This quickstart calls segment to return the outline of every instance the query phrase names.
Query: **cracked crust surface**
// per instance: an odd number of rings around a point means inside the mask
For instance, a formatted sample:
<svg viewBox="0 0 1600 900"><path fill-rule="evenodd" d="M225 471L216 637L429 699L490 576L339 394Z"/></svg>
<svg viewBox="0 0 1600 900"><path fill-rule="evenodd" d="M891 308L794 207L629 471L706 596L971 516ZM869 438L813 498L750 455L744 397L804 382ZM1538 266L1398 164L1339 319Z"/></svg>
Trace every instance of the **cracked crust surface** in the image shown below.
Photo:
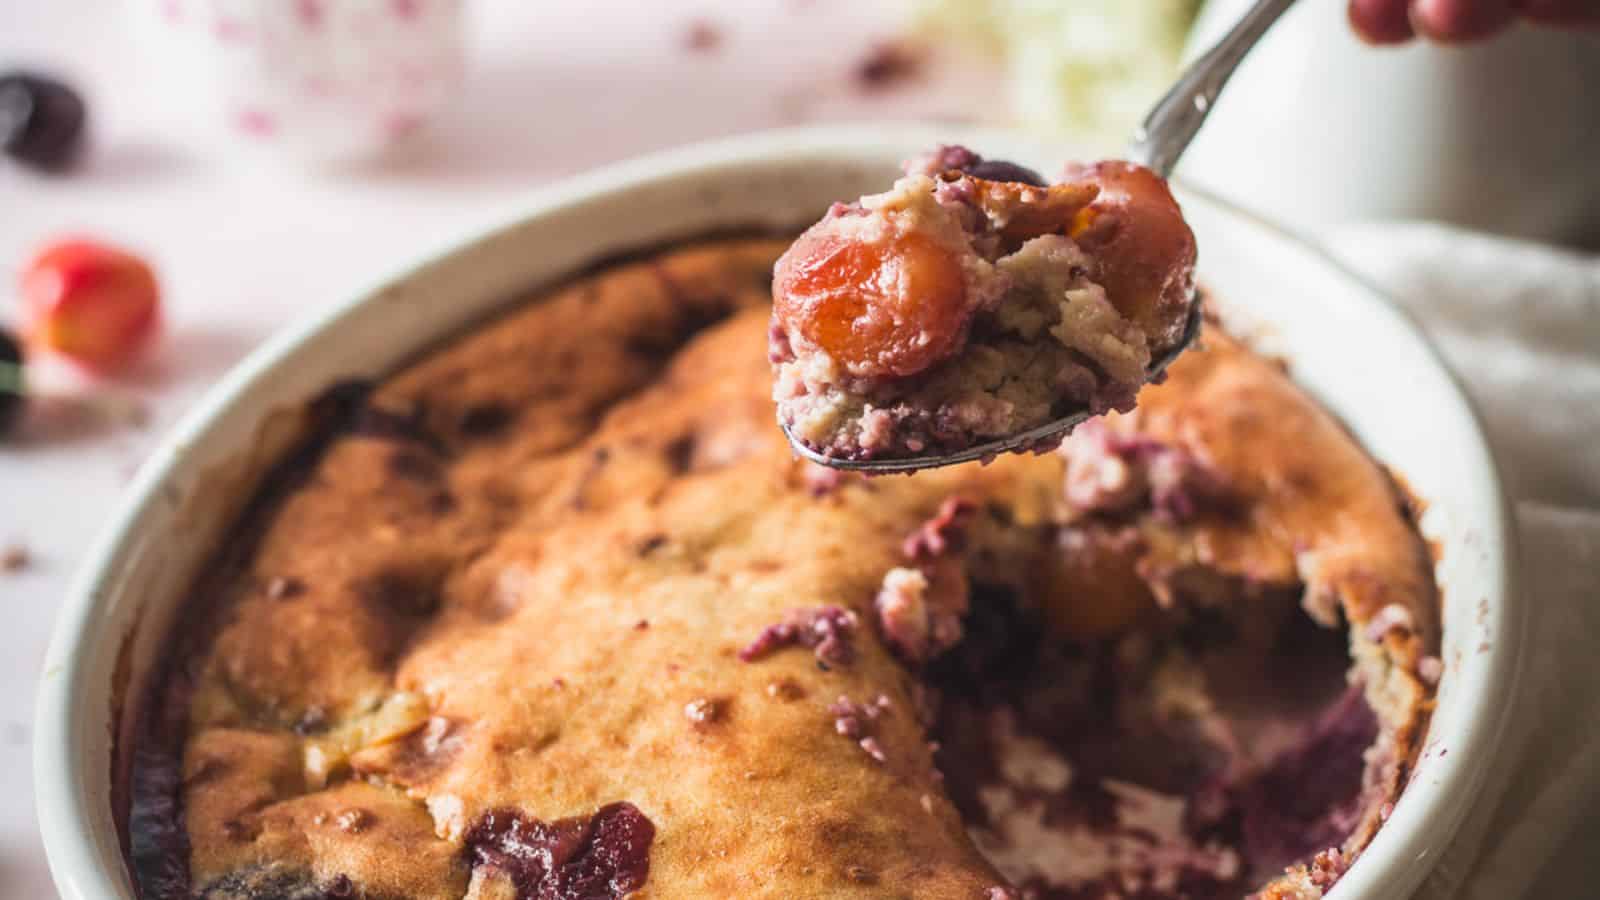
<svg viewBox="0 0 1600 900"><path fill-rule="evenodd" d="M1001 876L975 845L936 773L917 676L876 629L874 603L887 573L908 565L902 543L956 494L980 497L1021 528L1055 528L1074 514L1060 499L1068 463L1058 454L872 481L820 472L792 457L773 422L764 345L770 268L784 241L739 239L699 244L581 278L428 356L376 389L295 487L263 513L247 553L203 583L196 602L209 623L192 634L164 698L182 712L178 793L188 854L172 880L172 842L134 858L148 897L203 896L535 897L495 866L475 866L463 846L486 815L511 808L544 822L583 818L610 804L630 803L655 825L642 897L1004 897ZM1205 349L1191 352L1108 429L1180 445L1233 484L1242 513L1163 524L1144 571L1204 570L1305 591L1313 615L1350 618L1355 662L1393 761L1372 777L1380 801L1399 793L1424 720L1429 689L1414 673L1436 639L1437 605L1423 547L1382 470L1276 368L1212 329ZM837 607L849 654L825 657L816 641L740 659L763 631L811 607ZM1380 822L1375 801L1345 847L1358 851ZM1366 638L1367 627L1393 606L1404 621Z"/></svg>

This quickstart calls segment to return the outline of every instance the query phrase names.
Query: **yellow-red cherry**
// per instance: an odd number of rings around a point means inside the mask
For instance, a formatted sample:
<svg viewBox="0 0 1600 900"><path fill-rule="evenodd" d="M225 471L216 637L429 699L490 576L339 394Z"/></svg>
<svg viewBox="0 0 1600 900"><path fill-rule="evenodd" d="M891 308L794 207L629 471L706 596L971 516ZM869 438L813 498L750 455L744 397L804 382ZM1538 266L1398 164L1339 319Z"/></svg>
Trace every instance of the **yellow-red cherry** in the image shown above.
<svg viewBox="0 0 1600 900"><path fill-rule="evenodd" d="M894 232L867 242L828 231L824 224L802 235L780 260L775 270L774 298L778 321L819 347L857 376L897 377L915 374L951 355L959 348L969 316L964 273L957 255L923 234Z"/></svg>
<svg viewBox="0 0 1600 900"><path fill-rule="evenodd" d="M49 243L21 270L22 331L29 345L58 354L97 374L110 374L134 361L149 343L159 327L160 290L154 272L142 259L126 251L93 240L78 238Z"/></svg>

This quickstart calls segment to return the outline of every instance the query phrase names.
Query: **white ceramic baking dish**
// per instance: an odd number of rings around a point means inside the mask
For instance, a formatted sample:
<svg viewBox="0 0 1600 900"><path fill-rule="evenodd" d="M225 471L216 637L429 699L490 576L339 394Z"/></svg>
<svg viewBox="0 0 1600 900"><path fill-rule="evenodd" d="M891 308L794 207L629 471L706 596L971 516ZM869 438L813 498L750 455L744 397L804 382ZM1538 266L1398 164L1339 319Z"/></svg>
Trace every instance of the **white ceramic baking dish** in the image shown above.
<svg viewBox="0 0 1600 900"><path fill-rule="evenodd" d="M907 125L784 131L701 145L619 165L539 191L471 235L273 338L219 383L152 455L87 559L62 609L41 682L35 757L39 819L54 879L67 900L132 898L111 804L114 747L127 734L133 706L180 610L188 587L266 468L296 439L301 406L337 378L381 375L538 287L617 251L739 225L795 226L814 218L830 201L882 188L901 159L942 139L955 140L1050 171L1061 162L1050 148L1009 133L969 133ZM1518 666L1524 609L1511 587L1513 543L1500 484L1479 424L1457 384L1416 328L1383 297L1305 242L1208 197L1186 191L1180 197L1200 239L1202 277L1224 301L1224 311L1264 348L1287 357L1295 375L1344 420L1379 459L1395 468L1428 506L1423 529L1443 550L1437 571L1445 596L1444 678L1424 760L1385 827L1337 887L1340 899L1409 897L1466 818L1495 761Z"/></svg>

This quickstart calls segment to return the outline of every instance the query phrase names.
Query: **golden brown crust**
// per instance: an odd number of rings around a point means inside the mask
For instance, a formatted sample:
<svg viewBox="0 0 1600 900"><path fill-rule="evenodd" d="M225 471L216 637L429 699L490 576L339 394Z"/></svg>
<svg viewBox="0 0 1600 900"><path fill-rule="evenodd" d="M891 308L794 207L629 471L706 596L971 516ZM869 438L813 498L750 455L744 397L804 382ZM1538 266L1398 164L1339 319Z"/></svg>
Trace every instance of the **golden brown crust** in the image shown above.
<svg viewBox="0 0 1600 900"><path fill-rule="evenodd" d="M1343 426L1289 381L1271 360L1249 353L1213 323L1204 338L1208 351L1189 354L1172 369L1168 382L1142 392L1138 409L1124 417L1111 416L1112 427L1151 436L1186 448L1222 474L1250 514L1246 517L1209 517L1195 524L1191 538L1203 565L1259 581L1307 584L1307 610L1325 621L1340 608L1355 624L1364 625L1392 602L1403 605L1415 623L1407 641L1390 631L1392 650L1413 667L1424 646L1438 642L1437 599L1425 547L1406 514L1406 501L1383 470L1354 442Z"/></svg>
<svg viewBox="0 0 1600 900"><path fill-rule="evenodd" d="M936 778L912 677L868 624L884 572L904 563L900 542L955 492L1002 498L1019 522L1056 516L1063 462L1052 455L891 479L825 478L789 455L766 398L766 274L782 242L741 240L699 245L577 281L420 361L375 393L378 422L336 441L302 486L273 512L258 549L225 593L217 636L200 654L182 790L196 888L263 866L326 880L344 875L378 896L509 896L504 876L471 872L461 844L484 812L512 807L544 821L586 816L614 801L635 804L656 826L643 897L905 897L976 900L1002 881L974 847ZM1404 604L1420 626L1413 637L1388 631L1379 658L1408 674L1436 624L1426 564L1379 468L1273 367L1216 333L1175 367L1170 383L1144 392L1140 411L1115 423L1180 443L1235 480L1248 499L1244 524L1199 520L1188 535L1208 565L1242 576L1293 585L1316 553L1311 585L1343 599L1358 626L1389 602ZM738 651L793 609L828 605L856 613L852 662L828 666L800 648L742 663ZM881 763L837 731L828 708L840 699L888 705L875 727ZM1423 694L1398 691L1390 720L1413 729ZM692 330L729 315L682 347Z"/></svg>

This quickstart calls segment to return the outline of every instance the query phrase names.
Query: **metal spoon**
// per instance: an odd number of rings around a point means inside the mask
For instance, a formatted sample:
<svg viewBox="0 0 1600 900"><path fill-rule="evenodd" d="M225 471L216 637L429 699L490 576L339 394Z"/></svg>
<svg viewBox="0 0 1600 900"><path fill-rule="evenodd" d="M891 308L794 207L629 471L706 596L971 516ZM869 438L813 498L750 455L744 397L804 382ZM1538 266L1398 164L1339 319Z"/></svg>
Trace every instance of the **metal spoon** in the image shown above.
<svg viewBox="0 0 1600 900"><path fill-rule="evenodd" d="M1167 178L1209 114L1211 107L1240 62L1271 26L1293 4L1295 0L1259 0L1217 44L1191 64L1165 96L1157 102L1133 136L1126 155L1128 160L1141 164ZM805 459L831 468L872 473L900 473L970 462L1029 447L1064 433L1092 417L1086 410L998 440L985 442L954 453L886 459L850 460L829 457L810 448L795 438L786 424L780 424L794 451ZM1149 379L1156 379L1198 337L1202 315L1198 299L1191 296L1190 311L1183 336L1175 346L1149 366Z"/></svg>

